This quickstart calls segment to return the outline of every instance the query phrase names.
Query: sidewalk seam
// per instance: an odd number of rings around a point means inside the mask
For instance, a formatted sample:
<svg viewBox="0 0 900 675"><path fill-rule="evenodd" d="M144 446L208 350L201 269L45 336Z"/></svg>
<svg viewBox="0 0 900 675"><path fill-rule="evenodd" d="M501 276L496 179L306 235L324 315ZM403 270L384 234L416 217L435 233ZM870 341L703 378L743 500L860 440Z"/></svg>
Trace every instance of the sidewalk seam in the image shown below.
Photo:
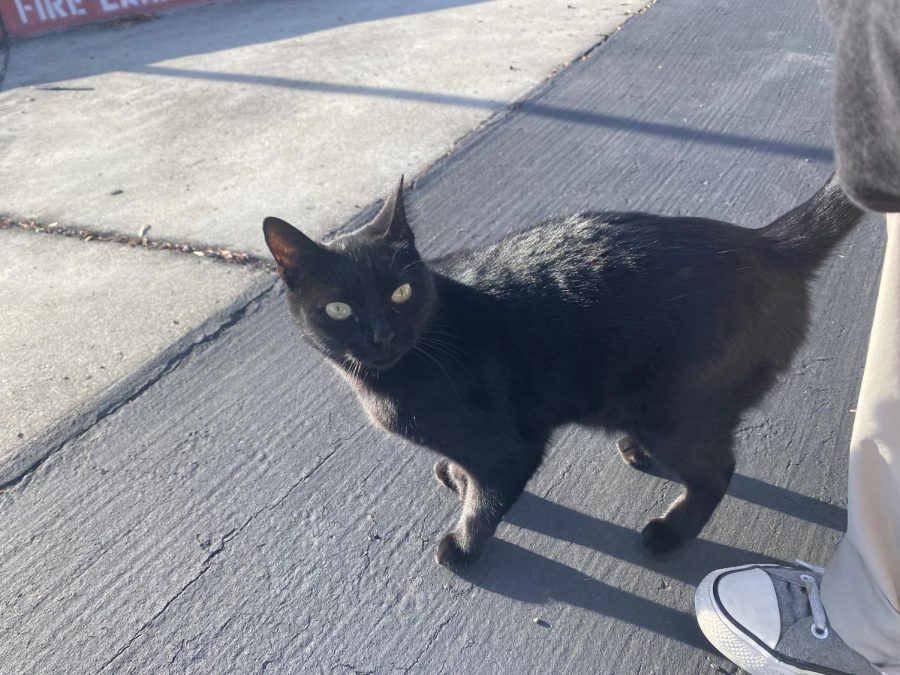
<svg viewBox="0 0 900 675"><path fill-rule="evenodd" d="M632 21L646 12L660 0L647 0L646 4L632 13L627 19L586 49L574 55L569 61L559 64L542 80L519 97L511 101L453 141L445 152L421 168L408 182L408 189L413 191L419 182L431 180L431 174L439 170L450 160L479 140L495 126L507 120L512 113L544 96L554 85L557 79L578 63L593 56L595 52ZM21 219L0 212L0 230L12 228L78 238L87 241L96 240L159 249L174 250L186 253L193 253L228 262L235 262L274 269L274 265L252 253L231 250L214 244L179 242L107 231L96 231L86 227L72 226L61 226L57 223L42 223L35 219ZM341 235L356 230L374 217L383 202L383 198L376 198L365 207L342 223L326 231L322 238L326 243ZM0 67L0 90L2 85L5 66L5 60ZM7 53L9 42L0 36L0 49L5 45Z"/></svg>
<svg viewBox="0 0 900 675"><path fill-rule="evenodd" d="M27 444L15 454L8 468L0 463L0 494L25 484L46 461L99 423L139 397L182 363L199 347L215 341L249 313L267 295L277 288L275 278L266 278L253 286L224 311L218 313L176 341L148 363L140 367L137 372L113 385L95 399L67 414L65 418Z"/></svg>
<svg viewBox="0 0 900 675"><path fill-rule="evenodd" d="M124 245L131 247L191 254L223 262L274 270L274 263L250 253L232 250L217 246L198 243L182 242L161 238L128 235L111 231L95 231L84 227L62 226L55 222L47 224L34 219L20 220L0 213L0 230L16 230L39 234L53 235L71 238L77 238L85 242L112 243Z"/></svg>

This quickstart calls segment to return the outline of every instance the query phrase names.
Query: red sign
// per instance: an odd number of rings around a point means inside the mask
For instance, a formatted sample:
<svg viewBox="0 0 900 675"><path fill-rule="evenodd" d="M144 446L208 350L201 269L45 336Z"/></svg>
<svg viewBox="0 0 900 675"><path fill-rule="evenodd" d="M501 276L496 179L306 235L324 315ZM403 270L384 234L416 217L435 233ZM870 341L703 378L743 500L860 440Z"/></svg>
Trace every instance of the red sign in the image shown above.
<svg viewBox="0 0 900 675"><path fill-rule="evenodd" d="M28 36L69 27L83 23L161 10L192 4L211 4L212 0L0 0L0 19L7 34L14 37Z"/></svg>

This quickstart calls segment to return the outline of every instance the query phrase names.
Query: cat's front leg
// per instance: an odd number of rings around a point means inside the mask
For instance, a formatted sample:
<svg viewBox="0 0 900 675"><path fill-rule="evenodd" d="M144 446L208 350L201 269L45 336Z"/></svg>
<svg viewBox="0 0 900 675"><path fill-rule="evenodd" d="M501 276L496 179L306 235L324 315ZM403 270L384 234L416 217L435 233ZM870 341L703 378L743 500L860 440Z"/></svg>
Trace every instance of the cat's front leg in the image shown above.
<svg viewBox="0 0 900 675"><path fill-rule="evenodd" d="M444 537L440 542L435 553L435 560L441 565L453 571L461 571L473 563L479 558L486 543L493 534L506 512L519 497L533 471L513 476L508 475L491 484L464 470L458 465L450 463L449 470L461 473L464 486L463 511L455 529Z"/></svg>
<svg viewBox="0 0 900 675"><path fill-rule="evenodd" d="M465 491L462 496L463 510L455 529L444 537L439 543L435 553L435 559L437 563L453 571L461 571L476 561L480 555L487 540L492 536L509 505L496 491L488 488L476 479L467 475L465 481Z"/></svg>

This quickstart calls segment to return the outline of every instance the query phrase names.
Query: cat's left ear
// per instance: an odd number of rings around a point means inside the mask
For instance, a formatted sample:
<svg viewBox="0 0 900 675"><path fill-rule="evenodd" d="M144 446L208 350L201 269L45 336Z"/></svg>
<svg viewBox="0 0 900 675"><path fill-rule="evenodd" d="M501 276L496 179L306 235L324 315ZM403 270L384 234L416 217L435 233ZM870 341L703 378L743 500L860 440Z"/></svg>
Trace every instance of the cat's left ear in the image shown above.
<svg viewBox="0 0 900 675"><path fill-rule="evenodd" d="M414 236L407 220L404 202L404 179L402 175L395 191L387 200L379 213L372 222L367 225L365 229L372 236L392 242L403 242L414 246Z"/></svg>
<svg viewBox="0 0 900 675"><path fill-rule="evenodd" d="M312 240L287 222L275 217L268 217L264 219L263 230L266 243L276 262L276 270L291 290L297 290L297 278L302 267L308 267L324 254L323 249Z"/></svg>

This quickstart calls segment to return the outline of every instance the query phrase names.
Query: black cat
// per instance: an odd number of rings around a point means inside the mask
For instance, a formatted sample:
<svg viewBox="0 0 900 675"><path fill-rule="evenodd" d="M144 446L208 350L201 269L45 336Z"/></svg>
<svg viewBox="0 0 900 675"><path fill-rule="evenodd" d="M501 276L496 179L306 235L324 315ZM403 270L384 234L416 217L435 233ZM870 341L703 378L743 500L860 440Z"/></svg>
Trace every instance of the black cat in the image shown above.
<svg viewBox="0 0 900 675"><path fill-rule="evenodd" d="M464 504L459 523L437 546L436 562L455 570L472 563L541 462L551 431L569 422L626 432L617 445L626 463L641 468L654 456L679 474L686 488L662 517L650 521L641 534L644 548L653 555L669 555L700 532L726 491L734 469L733 434L741 414L767 392L803 341L808 321L808 281L829 251L862 217L833 178L808 201L762 229L750 229L712 220L631 213L588 213L548 221L487 248L423 262L405 214L402 183L371 224L328 245L317 244L283 220L267 218L262 229L286 286L290 307L306 340L335 364L350 381L371 421L443 456L433 468L438 480L458 495Z"/></svg>

